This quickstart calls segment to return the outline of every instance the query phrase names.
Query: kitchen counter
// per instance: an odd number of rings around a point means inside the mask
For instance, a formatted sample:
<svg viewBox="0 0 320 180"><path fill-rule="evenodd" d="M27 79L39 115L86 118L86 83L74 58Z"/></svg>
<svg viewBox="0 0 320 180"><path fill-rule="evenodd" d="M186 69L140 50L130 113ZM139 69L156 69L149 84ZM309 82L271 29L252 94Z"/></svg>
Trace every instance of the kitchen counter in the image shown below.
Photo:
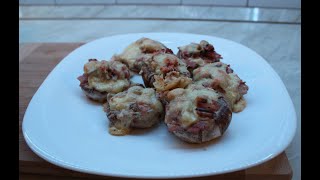
<svg viewBox="0 0 320 180"><path fill-rule="evenodd" d="M290 146L286 149L286 153L293 170L293 179L297 180L301 178L300 172L301 166L301 13L299 9L244 8L228 7L182 6L156 7L158 6L135 6L131 5L129 6L25 6L20 6L19 13L20 18L19 23L19 41L21 49L26 43L47 42L87 42L101 37L127 33L146 32L175 32L192 33L210 35L229 39L242 44L252 49L266 59L279 75L283 81L293 101L295 109L297 114L298 126L296 134Z"/></svg>

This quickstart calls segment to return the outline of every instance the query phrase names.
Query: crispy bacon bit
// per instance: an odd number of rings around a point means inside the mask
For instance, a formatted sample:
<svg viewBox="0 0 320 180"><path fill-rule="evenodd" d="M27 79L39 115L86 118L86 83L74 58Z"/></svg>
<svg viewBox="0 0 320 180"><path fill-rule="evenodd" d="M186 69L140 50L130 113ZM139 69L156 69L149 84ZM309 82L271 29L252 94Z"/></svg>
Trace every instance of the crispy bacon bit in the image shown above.
<svg viewBox="0 0 320 180"><path fill-rule="evenodd" d="M112 77L116 79L120 77L121 76L120 73L122 73L116 70L117 69L112 68L111 71Z"/></svg>
<svg viewBox="0 0 320 180"><path fill-rule="evenodd" d="M175 59L173 60L167 59L164 60L165 66L161 67L160 70L164 73L168 73L168 72L176 70L176 68L178 65L179 64L177 60Z"/></svg>
<svg viewBox="0 0 320 180"><path fill-rule="evenodd" d="M153 48L142 47L141 50L143 53L150 54L157 52L158 51Z"/></svg>
<svg viewBox="0 0 320 180"><path fill-rule="evenodd" d="M186 61L187 67L193 68L193 69L198 67L198 64L197 63L193 61L188 60Z"/></svg>
<svg viewBox="0 0 320 180"><path fill-rule="evenodd" d="M224 58L219 54L215 52L215 58L218 62L221 58L222 59Z"/></svg>
<svg viewBox="0 0 320 180"><path fill-rule="evenodd" d="M166 48L164 52L169 54L173 54L173 52L170 48Z"/></svg>
<svg viewBox="0 0 320 180"><path fill-rule="evenodd" d="M201 57L201 53L194 53L190 54L190 57L192 57L196 59L197 58Z"/></svg>
<svg viewBox="0 0 320 180"><path fill-rule="evenodd" d="M197 44L193 43L187 46L192 46L197 45L197 49L201 52L193 53L186 51L179 51L178 54L179 57L185 60L189 68L196 68L196 65L193 63L189 63L188 65L188 62L190 62L189 58L199 58L199 57L205 61L207 63L219 62L222 57L222 56L215 51L213 45L208 43L208 42L203 40L199 43L201 44Z"/></svg>
<svg viewBox="0 0 320 180"><path fill-rule="evenodd" d="M226 70L227 74L235 72L233 70L233 69L230 68L230 65L227 65Z"/></svg>
<svg viewBox="0 0 320 180"><path fill-rule="evenodd" d="M80 82L80 85L83 85L88 83L88 76L85 74L82 75L77 78Z"/></svg>
<svg viewBox="0 0 320 180"><path fill-rule="evenodd" d="M138 103L138 107L139 109L141 114L143 115L150 111L151 110L149 105L141 102Z"/></svg>
<svg viewBox="0 0 320 180"><path fill-rule="evenodd" d="M215 112L208 111L207 109L201 108L196 108L197 114L201 117L206 118L204 117L211 118L212 118L214 113Z"/></svg>
<svg viewBox="0 0 320 180"><path fill-rule="evenodd" d="M180 52L179 50L178 56L181 56L179 57L188 61L189 61L189 58L199 58L200 57L200 53L197 53L193 52L193 53L186 51L184 51Z"/></svg>
<svg viewBox="0 0 320 180"><path fill-rule="evenodd" d="M211 52L207 51L203 53L202 57L207 61L216 62L215 53L210 51Z"/></svg>
<svg viewBox="0 0 320 180"><path fill-rule="evenodd" d="M167 67L161 67L160 70L164 73L170 72L172 69L173 68Z"/></svg>
<svg viewBox="0 0 320 180"><path fill-rule="evenodd" d="M208 62L208 61L211 62L217 62L221 59L222 59L221 55L217 53L216 52L212 44L210 44L206 41L202 40L200 43L200 44L202 47L203 51L201 52L201 56L204 60Z"/></svg>
<svg viewBox="0 0 320 180"><path fill-rule="evenodd" d="M124 71L124 77L126 78L130 78L130 72L128 71Z"/></svg>
<svg viewBox="0 0 320 180"><path fill-rule="evenodd" d="M141 49L142 52L148 54L153 54L162 53L163 52L164 53L173 54L173 51L171 49L167 48L158 50L150 48L151 49L145 48Z"/></svg>
<svg viewBox="0 0 320 180"><path fill-rule="evenodd" d="M126 66L122 66L121 69L122 71L126 71L127 70Z"/></svg>
<svg viewBox="0 0 320 180"><path fill-rule="evenodd" d="M212 76L209 72L207 72L202 75L200 76L203 78L210 78L211 80Z"/></svg>
<svg viewBox="0 0 320 180"><path fill-rule="evenodd" d="M245 82L241 80L239 85L238 88L240 94L242 95L246 94L249 88L245 83Z"/></svg>
<svg viewBox="0 0 320 180"><path fill-rule="evenodd" d="M211 88L216 90L221 93L225 93L225 91L220 85L220 81L218 79L214 79L210 86Z"/></svg>
<svg viewBox="0 0 320 180"><path fill-rule="evenodd" d="M209 51L214 51L214 49L213 45L208 43L208 42L201 41L200 43L203 47L204 50Z"/></svg>
<svg viewBox="0 0 320 180"><path fill-rule="evenodd" d="M181 56L184 58L188 58L192 56L188 54L190 53L187 51L183 51L185 52L182 52Z"/></svg>
<svg viewBox="0 0 320 180"><path fill-rule="evenodd" d="M209 118L213 116L213 112L214 114L220 107L220 106L216 101L212 100L209 103L208 100L203 97L197 97L196 99L196 103L197 109L196 107L197 114L201 117L209 117Z"/></svg>
<svg viewBox="0 0 320 180"><path fill-rule="evenodd" d="M125 78L129 78L130 77L130 73L127 69L126 66L122 66L122 68L121 69L123 73L124 71L125 77Z"/></svg>
<svg viewBox="0 0 320 180"><path fill-rule="evenodd" d="M100 71L104 73L108 72L107 71L107 67L102 65L100 67Z"/></svg>
<svg viewBox="0 0 320 180"><path fill-rule="evenodd" d="M173 66L174 67L178 65L179 64L177 60L175 59L172 60L172 61L169 59L165 59L164 61L167 66Z"/></svg>
<svg viewBox="0 0 320 180"><path fill-rule="evenodd" d="M207 99L201 98L202 97L197 97L196 102L197 100L197 105L200 103L207 103Z"/></svg>
<svg viewBox="0 0 320 180"><path fill-rule="evenodd" d="M139 103L134 103L129 106L129 110L130 109L135 112L140 112L142 116L146 114L146 113L150 111L150 107L148 105L141 102L137 102Z"/></svg>

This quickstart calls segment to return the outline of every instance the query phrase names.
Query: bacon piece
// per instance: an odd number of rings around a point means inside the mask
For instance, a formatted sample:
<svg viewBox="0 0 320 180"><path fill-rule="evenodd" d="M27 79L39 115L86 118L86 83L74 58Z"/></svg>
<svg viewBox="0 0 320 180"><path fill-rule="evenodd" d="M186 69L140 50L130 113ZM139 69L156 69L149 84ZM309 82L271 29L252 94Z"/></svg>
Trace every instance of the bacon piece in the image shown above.
<svg viewBox="0 0 320 180"><path fill-rule="evenodd" d="M216 79L214 79L210 86L212 87L210 88L217 90L219 92L224 94L225 92L225 91L220 85L220 80Z"/></svg>
<svg viewBox="0 0 320 180"><path fill-rule="evenodd" d="M173 51L171 49L167 48L166 48L164 52L169 54L173 54Z"/></svg>
<svg viewBox="0 0 320 180"><path fill-rule="evenodd" d="M174 59L175 60L166 59L164 60L165 66L160 68L160 69L163 73L167 73L171 71L176 71L176 67L179 65L178 61Z"/></svg>
<svg viewBox="0 0 320 180"><path fill-rule="evenodd" d="M245 83L245 82L241 80L239 85L238 88L240 94L242 95L246 94L249 88Z"/></svg>
<svg viewBox="0 0 320 180"><path fill-rule="evenodd" d="M230 68L230 65L227 65L226 70L227 74L235 72L233 70L233 69Z"/></svg>
<svg viewBox="0 0 320 180"><path fill-rule="evenodd" d="M80 85L83 85L88 83L88 76L85 74L82 75L77 78L80 82Z"/></svg>
<svg viewBox="0 0 320 180"><path fill-rule="evenodd" d="M208 102L208 100L202 97L197 97L196 100L196 107L197 114L201 117L207 117L212 118L214 112L215 113L220 107L220 106L217 102L213 100L210 102Z"/></svg>

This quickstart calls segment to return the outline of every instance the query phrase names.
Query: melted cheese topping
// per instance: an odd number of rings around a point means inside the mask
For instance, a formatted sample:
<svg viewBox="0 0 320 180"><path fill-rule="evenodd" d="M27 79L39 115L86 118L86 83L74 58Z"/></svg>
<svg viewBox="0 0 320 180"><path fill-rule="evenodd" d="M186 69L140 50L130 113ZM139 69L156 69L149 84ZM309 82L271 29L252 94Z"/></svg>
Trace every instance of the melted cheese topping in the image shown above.
<svg viewBox="0 0 320 180"><path fill-rule="evenodd" d="M113 135L125 135L129 133L130 131L130 126L132 119L131 117L130 119L131 114L127 111L123 110L118 114L117 115L117 120L113 125L109 127L109 133Z"/></svg>
<svg viewBox="0 0 320 180"><path fill-rule="evenodd" d="M143 88L139 86L135 86L131 87L126 91L115 95L110 99L109 104L111 110L118 110L129 109L130 104L138 102L149 105L149 106L157 112L162 112L163 108L161 103L157 98L154 89L150 88Z"/></svg>
<svg viewBox="0 0 320 180"><path fill-rule="evenodd" d="M135 43L131 44L119 55L120 60L124 63L126 63L129 67L130 69L133 68L135 60L141 56L143 55L141 51L139 46Z"/></svg>
<svg viewBox="0 0 320 180"><path fill-rule="evenodd" d="M189 109L183 108L185 109L182 109L180 121L182 125L182 127L186 128L195 123L198 121L197 117L193 111ZM189 102L184 104L187 106L185 107L192 107L191 103Z"/></svg>
<svg viewBox="0 0 320 180"><path fill-rule="evenodd" d="M178 72L183 73L189 73L188 71L185 63L173 54L160 53L155 55L154 54L152 61L150 62L152 68L156 74L163 74L161 67L165 67L169 65L168 64L174 67Z"/></svg>
<svg viewBox="0 0 320 180"><path fill-rule="evenodd" d="M187 60L191 63L197 64L198 66L202 66L208 63L201 58L190 58Z"/></svg>
<svg viewBox="0 0 320 180"><path fill-rule="evenodd" d="M140 47L140 49L146 52L158 51L159 50L166 49L166 46L163 44L157 41L147 38L142 38L138 40L137 39L137 43Z"/></svg>
<svg viewBox="0 0 320 180"><path fill-rule="evenodd" d="M157 75L154 76L155 81L153 84L157 91L165 91L170 90L176 88L183 88L185 87L192 82L192 79L188 77L182 76L180 76L180 73L175 71L167 74L165 77Z"/></svg>
<svg viewBox="0 0 320 180"><path fill-rule="evenodd" d="M168 99L170 104L169 103L170 108L168 110L167 115L170 116L176 114L178 113L176 112L181 112L181 114L179 118L178 116L178 120L183 128L186 128L195 123L199 121L199 117L196 111L196 101L197 97L204 97L205 99L217 101L220 96L218 93L211 89L202 87L200 88L194 85L190 85L187 89L178 88L171 91L167 94Z"/></svg>
<svg viewBox="0 0 320 180"><path fill-rule="evenodd" d="M241 80L235 73L227 73L226 69L228 65L220 62L215 62L217 63L207 64L202 67L198 68L193 71L193 78L195 82L195 84L199 85L203 85L207 87L214 83L220 86L225 92L224 94L227 100L231 106L234 112L238 112L245 108L245 102L238 103L235 107L235 103L236 105L242 96L240 93L238 88L240 84Z"/></svg>
<svg viewBox="0 0 320 180"><path fill-rule="evenodd" d="M191 44L179 47L178 48L180 51L185 52L189 52L187 53L192 54L201 53L199 52L203 51L203 49L200 45L200 44L195 43L191 43Z"/></svg>
<svg viewBox="0 0 320 180"><path fill-rule="evenodd" d="M238 102L234 104L233 109L234 112L239 112L243 110L246 106L246 102L244 98L242 97Z"/></svg>
<svg viewBox="0 0 320 180"><path fill-rule="evenodd" d="M148 38L142 38L131 44L127 47L125 49L121 54L117 56L119 60L120 61L128 65L130 69L134 69L134 66L137 59L142 58L149 59L148 54L148 53L152 53L152 52L161 50L166 49L166 46L159 42Z"/></svg>
<svg viewBox="0 0 320 180"><path fill-rule="evenodd" d="M147 106L151 108L153 112L158 113L162 113L163 111L163 107L161 103L157 98L154 89L150 88L143 88L139 86L132 86L134 87L130 87L127 91L116 94L108 101L110 109L111 110L120 112L117 116L117 120L113 126L109 127L109 132L114 135L123 135L128 134L130 130L130 126L131 122L133 119L132 115L133 115L130 110L130 105L134 103L142 104Z"/></svg>
<svg viewBox="0 0 320 180"><path fill-rule="evenodd" d="M155 74L154 77L155 81L153 84L157 91L163 91L170 90L176 88L183 88L190 84L192 80L189 76L190 74L184 62L174 55L170 54L162 53L158 53L160 54L155 54L152 58L152 60L148 61L147 64L148 68Z"/></svg>
<svg viewBox="0 0 320 180"><path fill-rule="evenodd" d="M120 92L126 89L130 84L129 80L125 79L119 80L104 80L98 77L93 76L89 76L88 80L89 84L90 85L95 89L101 92L116 93Z"/></svg>
<svg viewBox="0 0 320 180"><path fill-rule="evenodd" d="M193 69L199 67L200 67L206 64L214 62L213 61L213 60L209 60L208 58L203 57L203 53L207 52L206 51L213 53L214 51L214 50L213 46L206 41L204 40L203 40L199 43L201 44L196 43L192 43L185 46L178 47L180 55L187 64L189 68ZM212 50L208 50L208 46L212 46L213 49ZM215 62L216 61L218 61L218 59L214 60ZM201 55L202 53L202 57Z"/></svg>
<svg viewBox="0 0 320 180"><path fill-rule="evenodd" d="M120 92L129 87L130 83L129 79L130 75L129 70L125 65L119 62L115 61L107 61L101 60L103 61L91 61L85 64L84 67L84 73L88 75L88 83L90 88L93 88L101 92L116 93Z"/></svg>

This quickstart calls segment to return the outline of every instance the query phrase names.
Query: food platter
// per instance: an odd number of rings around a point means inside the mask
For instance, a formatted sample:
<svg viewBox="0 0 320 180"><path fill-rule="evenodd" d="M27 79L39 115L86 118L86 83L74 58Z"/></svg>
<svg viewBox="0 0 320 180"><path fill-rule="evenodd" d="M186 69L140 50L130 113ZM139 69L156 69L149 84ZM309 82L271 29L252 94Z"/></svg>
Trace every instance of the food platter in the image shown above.
<svg viewBox="0 0 320 180"><path fill-rule="evenodd" d="M76 49L63 59L48 76L31 100L24 117L22 130L27 143L34 152L44 159L54 164L65 168L88 173L121 177L154 178L170 178L204 176L231 172L251 167L269 160L282 152L291 142L296 130L296 116L291 99L282 81L269 64L259 55L245 46L226 39L210 36L176 33L141 33L112 36L95 40ZM83 72L83 65L91 58L109 60L113 54L120 53L128 44L142 37L147 37L161 42L176 53L177 47L182 45L205 40L213 44L215 48L223 57L222 62L230 64L233 69L246 83L250 89L246 95L247 107L241 113L233 113L232 121L226 132L221 138L199 145L185 143L170 134L163 123L151 129L145 130L136 130L126 136L113 136L108 133L108 122L105 112L103 112L101 104L93 102L87 99L79 87L79 82L76 78ZM140 76L135 76L132 80L139 83L143 82Z"/></svg>

